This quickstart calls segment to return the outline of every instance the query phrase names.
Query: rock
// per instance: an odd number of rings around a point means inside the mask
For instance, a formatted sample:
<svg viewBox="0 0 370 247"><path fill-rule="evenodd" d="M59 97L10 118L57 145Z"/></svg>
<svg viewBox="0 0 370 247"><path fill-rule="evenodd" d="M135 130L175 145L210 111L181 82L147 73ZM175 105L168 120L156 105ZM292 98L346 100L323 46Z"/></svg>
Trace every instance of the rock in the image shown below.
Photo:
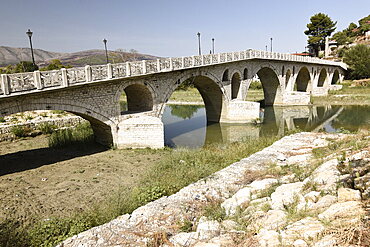
<svg viewBox="0 0 370 247"><path fill-rule="evenodd" d="M296 239L300 239L309 240L316 239L318 236L325 228L321 222L311 217L308 217L287 226L285 230L281 233L283 245L291 245Z"/></svg>
<svg viewBox="0 0 370 247"><path fill-rule="evenodd" d="M339 180L340 173L338 169L337 168L338 163L337 159L333 159L324 163L317 168L316 168L312 174L309 178L312 182L317 184L319 190L330 191L335 191L336 189L337 183Z"/></svg>
<svg viewBox="0 0 370 247"><path fill-rule="evenodd" d="M281 210L269 210L265 215L257 219L248 226L249 230L254 230L263 228L269 230L276 230L282 227L286 224L287 219L286 217L287 215L285 211Z"/></svg>
<svg viewBox="0 0 370 247"><path fill-rule="evenodd" d="M207 218L205 217L201 217L198 224L196 231L199 235L198 239L202 240L206 239L210 239L214 237L219 235L221 230L221 225L218 221L212 220L207 220Z"/></svg>
<svg viewBox="0 0 370 247"><path fill-rule="evenodd" d="M290 183L294 182L295 176L296 178L295 174L289 174L291 175L286 175L280 178L279 179L279 183L283 184Z"/></svg>
<svg viewBox="0 0 370 247"><path fill-rule="evenodd" d="M242 210L246 208L248 206L251 199L251 192L250 188L247 187L240 190L230 198L224 201L221 205L222 208L224 208L227 215L234 215L237 211L238 207L239 208Z"/></svg>
<svg viewBox="0 0 370 247"><path fill-rule="evenodd" d="M365 199L369 199L370 197L370 173L367 173L367 174L361 177L356 178L354 181L354 187L362 192L362 198Z"/></svg>
<svg viewBox="0 0 370 247"><path fill-rule="evenodd" d="M213 243L218 244L222 247L224 247L235 246L234 241L231 235L229 234L224 234L217 237L213 238L209 241L209 243Z"/></svg>
<svg viewBox="0 0 370 247"><path fill-rule="evenodd" d="M304 240L300 239L297 239L299 240L295 240L293 243L293 246L296 247L308 247L308 245Z"/></svg>
<svg viewBox="0 0 370 247"><path fill-rule="evenodd" d="M324 196L318 200L318 202L313 205L311 209L310 207L309 209L316 210L325 209L332 205L333 204L337 202L337 197L332 195L326 195Z"/></svg>
<svg viewBox="0 0 370 247"><path fill-rule="evenodd" d="M196 244L192 246L195 247L221 247L221 244L214 243L210 243L198 242L200 243L196 243Z"/></svg>
<svg viewBox="0 0 370 247"><path fill-rule="evenodd" d="M301 182L295 182L297 183L283 184L276 188L275 192L272 193L271 198L272 199L271 204L272 209L280 210L284 210L284 206L286 206L293 203L296 197L300 195L301 196L302 189L305 183Z"/></svg>
<svg viewBox="0 0 370 247"><path fill-rule="evenodd" d="M261 229L257 235L257 239L261 247L270 247L281 246L281 244L279 238L279 233L273 230L271 230Z"/></svg>
<svg viewBox="0 0 370 247"><path fill-rule="evenodd" d="M322 220L333 221L333 220L346 218L348 221L350 217L352 220L357 220L362 217L365 213L365 212L360 201L348 201L346 202L339 202L332 205L317 217Z"/></svg>
<svg viewBox="0 0 370 247"><path fill-rule="evenodd" d="M238 223L234 222L236 221L230 220L225 220L221 222L221 225L223 229L228 231L237 229L239 227Z"/></svg>
<svg viewBox="0 0 370 247"><path fill-rule="evenodd" d="M279 183L278 182L278 180L273 178L266 178L268 179L258 180L257 180L253 182L248 186L250 189L251 193L257 193L261 192L261 191L269 188L275 184Z"/></svg>
<svg viewBox="0 0 370 247"><path fill-rule="evenodd" d="M297 165L302 167L307 165L307 161L311 159L312 157L312 155L310 154L300 154L302 155L297 155L289 157L286 162L287 165Z"/></svg>
<svg viewBox="0 0 370 247"><path fill-rule="evenodd" d="M361 201L361 195L360 191L351 189L349 188L339 188L338 191L338 202L355 201Z"/></svg>
<svg viewBox="0 0 370 247"><path fill-rule="evenodd" d="M316 191L312 191L310 192L305 195L304 194L304 198L308 201L314 202L315 203L317 202L319 198L321 193Z"/></svg>
<svg viewBox="0 0 370 247"><path fill-rule="evenodd" d="M191 246L195 244L198 240L198 238L199 234L195 232L191 232L187 233L183 232L175 235L170 238L169 239L170 242L176 246Z"/></svg>
<svg viewBox="0 0 370 247"><path fill-rule="evenodd" d="M320 240L316 242L313 246L316 247L331 247L336 246L336 242L337 242L335 237L331 235L327 235L325 236Z"/></svg>

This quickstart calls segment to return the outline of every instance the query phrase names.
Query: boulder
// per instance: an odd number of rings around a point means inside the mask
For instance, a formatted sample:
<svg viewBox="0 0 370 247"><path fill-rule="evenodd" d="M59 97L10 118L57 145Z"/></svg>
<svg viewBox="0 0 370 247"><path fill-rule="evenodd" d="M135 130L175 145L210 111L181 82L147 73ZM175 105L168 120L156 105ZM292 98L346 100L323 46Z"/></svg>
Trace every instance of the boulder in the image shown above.
<svg viewBox="0 0 370 247"><path fill-rule="evenodd" d="M221 222L221 225L224 230L228 231L237 229L239 226L239 224L232 220L225 220Z"/></svg>
<svg viewBox="0 0 370 247"><path fill-rule="evenodd" d="M287 215L285 211L281 210L269 210L265 215L257 219L248 226L248 229L253 230L261 229L261 228L269 230L275 230L279 229L285 225L287 221Z"/></svg>
<svg viewBox="0 0 370 247"><path fill-rule="evenodd" d="M319 198L321 193L316 191L312 191L304 195L304 198L308 201L315 203L317 202Z"/></svg>
<svg viewBox="0 0 370 247"><path fill-rule="evenodd" d="M201 217L198 224L196 231L199 235L198 239L202 240L206 239L210 239L219 235L221 230L221 225L218 221L212 220L207 220L207 218L205 217Z"/></svg>
<svg viewBox="0 0 370 247"><path fill-rule="evenodd" d="M281 244L279 238L279 233L273 230L271 230L261 229L256 236L260 246L263 247L275 247L281 246Z"/></svg>
<svg viewBox="0 0 370 247"><path fill-rule="evenodd" d="M272 209L280 210L284 210L284 206L287 206L293 203L296 198L296 196L303 196L300 194L305 183L301 182L295 182L297 183L283 184L276 188L275 192L272 193L271 198L272 199L271 204Z"/></svg>
<svg viewBox="0 0 370 247"><path fill-rule="evenodd" d="M338 191L338 202L355 201L361 201L361 195L360 191L348 188L339 188Z"/></svg>
<svg viewBox="0 0 370 247"><path fill-rule="evenodd" d="M318 236L325 228L321 222L316 219L311 217L308 217L287 226L285 230L281 233L283 245L291 245L295 242L294 241L298 239L309 240L317 239Z"/></svg>
<svg viewBox="0 0 370 247"><path fill-rule="evenodd" d="M293 243L293 246L296 247L308 247L308 245L304 240L300 239L297 239L299 240L295 240Z"/></svg>
<svg viewBox="0 0 370 247"><path fill-rule="evenodd" d="M344 202L340 202L333 204L321 214L318 215L319 219L323 220L332 221L338 219L357 220L362 217L365 213L365 211L362 206L361 202L357 201L348 201Z"/></svg>
<svg viewBox="0 0 370 247"><path fill-rule="evenodd" d="M337 187L336 188L338 180L339 182L340 177L340 173L338 169L337 168L338 163L337 159L333 159L324 163L314 170L310 177L309 178L312 182L317 184L319 190L330 191L335 191Z"/></svg>
<svg viewBox="0 0 370 247"><path fill-rule="evenodd" d="M176 246L191 246L195 244L198 240L198 238L199 234L195 232L188 232L190 233L181 232L169 238L169 241Z"/></svg>
<svg viewBox="0 0 370 247"><path fill-rule="evenodd" d="M316 210L320 210L328 208L328 207L337 202L337 197L332 195L325 195L316 202L318 203L313 204L311 208L308 209Z"/></svg>
<svg viewBox="0 0 370 247"><path fill-rule="evenodd" d="M256 194L254 193L258 193L264 190L269 188L275 184L279 183L278 182L278 180L273 178L266 178L268 179L258 180L257 180L253 182L248 186L250 189L251 193Z"/></svg>
<svg viewBox="0 0 370 247"><path fill-rule="evenodd" d="M316 247L331 247L336 246L336 242L337 242L335 237L331 235L327 235L325 236L320 240L316 242L313 246Z"/></svg>
<svg viewBox="0 0 370 247"><path fill-rule="evenodd" d="M251 199L251 192L250 188L247 187L240 190L230 198L224 201L221 205L222 208L224 208L227 215L234 215L237 211L238 207L239 208L242 210L246 208L248 206Z"/></svg>

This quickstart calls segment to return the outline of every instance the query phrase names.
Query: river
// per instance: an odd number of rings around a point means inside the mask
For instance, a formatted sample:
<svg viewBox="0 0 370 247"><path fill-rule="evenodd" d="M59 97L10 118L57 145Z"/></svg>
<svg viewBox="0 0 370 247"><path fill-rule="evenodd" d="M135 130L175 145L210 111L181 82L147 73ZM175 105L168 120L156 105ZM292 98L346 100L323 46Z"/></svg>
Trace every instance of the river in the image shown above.
<svg viewBox="0 0 370 247"><path fill-rule="evenodd" d="M354 132L363 129L370 129L370 106L304 106L282 107L266 107L261 114L262 124L246 124L212 123L207 125L205 110L204 106L194 105L167 105L162 118L164 123L165 135L165 145L172 147L182 147L197 148L212 143L223 143L240 141L246 138L257 138L261 136L281 136L291 131L315 131L338 132Z"/></svg>

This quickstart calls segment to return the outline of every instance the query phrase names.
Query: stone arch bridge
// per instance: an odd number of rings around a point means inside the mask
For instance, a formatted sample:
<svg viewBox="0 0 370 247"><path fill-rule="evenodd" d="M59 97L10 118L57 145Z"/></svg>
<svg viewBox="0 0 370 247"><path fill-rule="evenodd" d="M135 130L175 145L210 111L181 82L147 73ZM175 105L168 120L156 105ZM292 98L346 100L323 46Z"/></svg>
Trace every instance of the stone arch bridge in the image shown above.
<svg viewBox="0 0 370 247"><path fill-rule="evenodd" d="M114 145L119 148L134 147L162 148L164 144L164 131L161 119L166 103L174 91L181 83L191 80L202 96L206 108L207 122L251 122L259 118L260 103L246 101L250 84L254 76L258 75L262 83L264 94L264 105L310 105L310 95L326 95L328 90L338 88L346 68L346 64L307 57L253 50L246 51L154 60L147 60L115 64L100 65L50 71L37 71L28 73L8 74L1 74L0 101L0 117L20 112L38 110L64 110L75 114L89 121L94 131L96 141L106 145ZM121 112L119 100L123 92L127 95L127 111Z"/></svg>

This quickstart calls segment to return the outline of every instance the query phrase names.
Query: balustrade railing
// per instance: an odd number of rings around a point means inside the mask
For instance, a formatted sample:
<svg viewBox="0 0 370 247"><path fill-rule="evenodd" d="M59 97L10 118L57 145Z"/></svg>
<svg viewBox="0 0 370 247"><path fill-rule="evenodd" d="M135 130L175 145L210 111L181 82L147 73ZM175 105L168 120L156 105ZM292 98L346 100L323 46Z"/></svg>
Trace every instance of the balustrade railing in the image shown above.
<svg viewBox="0 0 370 247"><path fill-rule="evenodd" d="M213 64L217 64L249 59L268 59L319 64L338 66L346 68L345 64L340 62L336 62L315 58L298 56L294 55L272 52L253 50L247 50L245 51L224 53L175 58L168 58L153 60L147 60L113 64L88 66L75 68L47 71L38 71L26 73L8 74L2 74L0 84L0 97L15 93L59 87L66 87L72 85L109 79L143 75L195 67L205 66Z"/></svg>

